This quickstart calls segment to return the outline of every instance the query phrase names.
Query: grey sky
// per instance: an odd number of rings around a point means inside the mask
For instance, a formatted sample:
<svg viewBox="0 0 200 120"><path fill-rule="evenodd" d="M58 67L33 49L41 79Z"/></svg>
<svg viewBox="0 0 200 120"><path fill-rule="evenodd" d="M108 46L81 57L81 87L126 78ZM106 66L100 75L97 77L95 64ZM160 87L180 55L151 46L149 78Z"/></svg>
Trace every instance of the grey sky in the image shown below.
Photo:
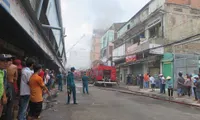
<svg viewBox="0 0 200 120"><path fill-rule="evenodd" d="M71 47L79 40L80 40L80 42L71 50L77 52L77 56L81 56L82 53L86 54L82 57L78 57L79 61L74 58L70 58L68 62L68 66L76 65L73 67L80 68L85 68L89 67L90 59L90 52L89 54L91 44L91 40L92 30L95 28L100 28L105 29L109 27L112 23L117 22L123 22L127 21L150 0L61 0L62 2L62 8L63 24L66 29L66 32L67 36L65 39L66 45L66 51L68 52ZM84 35L86 36L81 39L81 41L80 38ZM67 55L69 57L70 57L68 53Z"/></svg>

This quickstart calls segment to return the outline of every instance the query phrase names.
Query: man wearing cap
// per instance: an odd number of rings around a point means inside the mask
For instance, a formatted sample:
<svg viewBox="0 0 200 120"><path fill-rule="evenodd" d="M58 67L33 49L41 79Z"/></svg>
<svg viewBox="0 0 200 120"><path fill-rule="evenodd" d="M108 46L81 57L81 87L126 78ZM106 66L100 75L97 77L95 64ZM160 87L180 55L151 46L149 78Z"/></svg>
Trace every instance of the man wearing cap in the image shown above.
<svg viewBox="0 0 200 120"><path fill-rule="evenodd" d="M73 97L74 104L77 104L76 99L76 89L74 79L74 74L75 68L73 67L72 66L71 71L68 75L67 78L67 83L68 93L68 97L67 104L70 104L71 93L72 91Z"/></svg>
<svg viewBox="0 0 200 120"><path fill-rule="evenodd" d="M7 75L6 70L8 67L8 62L11 58L12 57L5 55L7 54L0 54L0 100L1 98L0 102L1 100L0 105L0 117L2 118L3 105L6 105L7 103L6 88L7 90Z"/></svg>
<svg viewBox="0 0 200 120"><path fill-rule="evenodd" d="M16 93L15 92L14 83L18 82L17 81L18 75L17 66L13 64L13 59L15 58L11 55L6 55L10 58L8 62L7 75L7 90L6 88L7 93L7 97L8 99L7 104L4 108L4 110L5 114L4 119L8 120L12 120L13 116L12 111L14 106L14 102Z"/></svg>

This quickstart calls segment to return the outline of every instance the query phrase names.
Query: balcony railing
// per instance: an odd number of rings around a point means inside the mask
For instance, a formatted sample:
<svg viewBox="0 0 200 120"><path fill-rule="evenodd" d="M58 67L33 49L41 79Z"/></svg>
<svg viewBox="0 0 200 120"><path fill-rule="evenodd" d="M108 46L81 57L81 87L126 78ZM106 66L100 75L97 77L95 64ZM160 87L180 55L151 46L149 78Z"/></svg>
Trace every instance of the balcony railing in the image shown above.
<svg viewBox="0 0 200 120"><path fill-rule="evenodd" d="M148 49L160 46L164 44L165 40L162 38L158 38L154 37L156 38L151 38L147 40L145 40L142 42L140 42L140 45L136 45L134 44L131 46L126 49L130 51L127 51L127 54L132 54L147 50ZM160 53L159 54L165 51L164 50L163 48L159 48L157 50L156 49L151 51L153 53L159 49L160 51ZM131 50L132 49L134 50Z"/></svg>

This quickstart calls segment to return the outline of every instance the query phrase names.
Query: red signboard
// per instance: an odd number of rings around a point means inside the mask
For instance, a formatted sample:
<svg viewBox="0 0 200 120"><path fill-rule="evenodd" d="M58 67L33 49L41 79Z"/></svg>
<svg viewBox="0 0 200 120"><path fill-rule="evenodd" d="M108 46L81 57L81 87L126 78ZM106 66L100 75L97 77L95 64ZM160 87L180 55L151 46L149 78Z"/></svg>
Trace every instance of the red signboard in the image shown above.
<svg viewBox="0 0 200 120"><path fill-rule="evenodd" d="M131 55L133 56L127 56L126 58L126 62L133 62L137 60L136 55Z"/></svg>

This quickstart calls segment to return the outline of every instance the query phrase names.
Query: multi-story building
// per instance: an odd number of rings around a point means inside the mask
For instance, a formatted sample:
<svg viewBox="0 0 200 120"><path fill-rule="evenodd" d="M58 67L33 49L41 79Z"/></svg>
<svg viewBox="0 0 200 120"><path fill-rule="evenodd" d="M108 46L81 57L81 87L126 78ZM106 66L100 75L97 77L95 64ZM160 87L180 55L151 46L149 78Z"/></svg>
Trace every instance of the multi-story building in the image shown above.
<svg viewBox="0 0 200 120"><path fill-rule="evenodd" d="M131 74L135 75L147 73L148 72L152 75L157 75L162 72L165 76L175 76L180 69L180 66L174 65L175 58L173 56L180 53L174 53L173 49L175 44L188 39L192 36L197 35L200 31L200 9L200 1L196 0L151 0L118 31L118 39L114 41L114 45L113 58L118 69L118 76L124 83L126 80L126 75ZM196 67L192 66L187 67L191 69L184 70L184 73L189 72L193 73L196 71Z"/></svg>
<svg viewBox="0 0 200 120"><path fill-rule="evenodd" d="M101 40L101 36L103 35L104 31L105 30L101 30L97 29L93 31L92 42L91 50L90 54L91 62L92 66L94 66L99 63L100 59L100 54Z"/></svg>
<svg viewBox="0 0 200 120"><path fill-rule="evenodd" d="M62 23L61 9L61 5L60 0L4 0L0 0L0 15L1 13L0 21L1 27L0 29L1 53L10 53L22 59L26 57L35 56L35 57L39 63L43 64L47 67L51 69L59 70L64 70L64 66L66 63L66 58L64 38L64 31Z"/></svg>
<svg viewBox="0 0 200 120"><path fill-rule="evenodd" d="M109 66L112 66L112 54L113 48L114 46L112 42L117 38L117 32L119 29L120 28L121 28L124 23L114 23L104 34L101 38L101 53L100 57L103 63Z"/></svg>

